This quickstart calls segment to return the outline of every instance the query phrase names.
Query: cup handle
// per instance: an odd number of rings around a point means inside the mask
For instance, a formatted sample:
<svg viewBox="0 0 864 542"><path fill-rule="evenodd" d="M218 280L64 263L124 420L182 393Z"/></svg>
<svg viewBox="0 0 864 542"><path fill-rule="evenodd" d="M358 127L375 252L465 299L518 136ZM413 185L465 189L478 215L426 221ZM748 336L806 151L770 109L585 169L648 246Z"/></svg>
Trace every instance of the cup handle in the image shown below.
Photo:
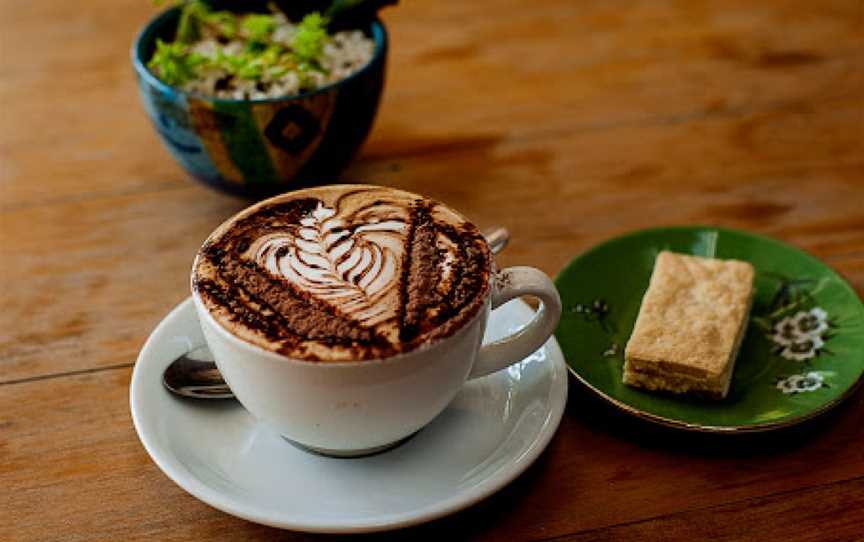
<svg viewBox="0 0 864 542"><path fill-rule="evenodd" d="M540 270L530 267L518 266L505 269L498 273L492 296L491 305L493 310L514 298L525 295L536 297L540 302L540 308L527 326L508 336L491 343L482 346L468 378L472 379L484 376L502 369L522 360L541 347L553 333L560 319L562 308L559 294L550 278Z"/></svg>

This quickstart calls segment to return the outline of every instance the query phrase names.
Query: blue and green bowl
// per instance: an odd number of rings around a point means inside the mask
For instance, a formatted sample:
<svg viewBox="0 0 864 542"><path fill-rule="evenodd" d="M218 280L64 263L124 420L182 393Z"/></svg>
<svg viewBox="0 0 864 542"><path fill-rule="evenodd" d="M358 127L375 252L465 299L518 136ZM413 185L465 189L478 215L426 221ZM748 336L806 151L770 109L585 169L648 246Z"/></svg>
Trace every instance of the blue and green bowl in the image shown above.
<svg viewBox="0 0 864 542"><path fill-rule="evenodd" d="M172 40L179 17L179 8L172 8L155 17L140 33L133 45L132 58L144 107L168 150L189 174L210 186L238 195L257 198L334 178L356 153L368 135L375 117L383 88L388 44L386 29L379 20L372 21L363 31L375 40L375 53L367 65L347 78L314 91L282 98L247 100L222 99L193 94L165 84L145 66L154 51L157 38Z"/></svg>

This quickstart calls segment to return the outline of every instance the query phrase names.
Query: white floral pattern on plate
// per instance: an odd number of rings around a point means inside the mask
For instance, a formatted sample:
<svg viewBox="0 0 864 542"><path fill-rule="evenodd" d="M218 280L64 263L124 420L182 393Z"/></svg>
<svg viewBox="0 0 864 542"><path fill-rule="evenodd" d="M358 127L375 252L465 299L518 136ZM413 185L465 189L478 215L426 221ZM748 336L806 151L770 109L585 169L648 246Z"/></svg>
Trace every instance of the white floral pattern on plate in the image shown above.
<svg viewBox="0 0 864 542"><path fill-rule="evenodd" d="M776 384L776 388L785 394L795 394L814 391L827 386L821 373L813 371L803 374L792 375L787 377L778 379Z"/></svg>
<svg viewBox="0 0 864 542"><path fill-rule="evenodd" d="M802 362L812 359L822 351L825 345L825 334L829 328L828 316L826 311L820 307L815 307L807 311L800 311L793 315L781 319L774 324L772 332L768 337L779 350L779 355L785 359Z"/></svg>
<svg viewBox="0 0 864 542"><path fill-rule="evenodd" d="M809 367L811 362L825 351L826 342L829 338L828 333L832 326L827 312L821 307L816 306L806 310L800 310L795 313L775 321L767 337L773 345L776 353L786 360L803 363ZM815 391L828 386L822 373L814 371L778 377L775 388L784 394L789 395Z"/></svg>

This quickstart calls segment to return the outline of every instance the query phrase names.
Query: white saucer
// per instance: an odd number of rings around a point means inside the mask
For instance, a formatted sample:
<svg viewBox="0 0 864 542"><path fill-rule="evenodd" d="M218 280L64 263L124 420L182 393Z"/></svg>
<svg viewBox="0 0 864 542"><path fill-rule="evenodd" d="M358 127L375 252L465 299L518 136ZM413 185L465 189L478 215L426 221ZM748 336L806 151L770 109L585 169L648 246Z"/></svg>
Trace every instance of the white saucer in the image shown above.
<svg viewBox="0 0 864 542"><path fill-rule="evenodd" d="M175 308L152 333L139 356L132 376L130 399L133 422L144 447L163 472L187 492L219 510L260 524L301 531L339 533L376 531L404 527L424 522L461 510L496 492L525 470L545 448L559 425L567 398L567 372L562 354L554 338L532 356L504 371L470 382L438 418L401 446L379 455L354 459L329 458L301 451L258 423L236 401L206 402L176 398L161 386L161 372L175 357L204 342L190 298ZM517 299L492 312L486 340L494 339L527 322L534 311Z"/></svg>

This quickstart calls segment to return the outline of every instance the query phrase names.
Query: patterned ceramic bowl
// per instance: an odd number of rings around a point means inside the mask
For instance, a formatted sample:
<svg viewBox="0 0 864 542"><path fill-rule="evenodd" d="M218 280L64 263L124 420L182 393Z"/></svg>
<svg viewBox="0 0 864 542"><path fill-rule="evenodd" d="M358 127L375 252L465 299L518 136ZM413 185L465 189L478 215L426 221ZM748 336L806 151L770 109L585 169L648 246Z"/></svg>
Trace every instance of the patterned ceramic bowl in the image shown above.
<svg viewBox="0 0 864 542"><path fill-rule="evenodd" d="M194 177L211 186L239 195L258 197L314 183L318 179L331 179L352 158L367 136L375 116L383 87L387 52L387 33L382 23L376 19L363 31L375 40L375 53L367 65L347 78L314 91L282 98L250 100L221 99L191 94L163 83L145 66L155 47L156 39L171 40L179 17L179 8L172 8L155 17L141 32L133 44L132 57L144 106L163 142L178 162Z"/></svg>

